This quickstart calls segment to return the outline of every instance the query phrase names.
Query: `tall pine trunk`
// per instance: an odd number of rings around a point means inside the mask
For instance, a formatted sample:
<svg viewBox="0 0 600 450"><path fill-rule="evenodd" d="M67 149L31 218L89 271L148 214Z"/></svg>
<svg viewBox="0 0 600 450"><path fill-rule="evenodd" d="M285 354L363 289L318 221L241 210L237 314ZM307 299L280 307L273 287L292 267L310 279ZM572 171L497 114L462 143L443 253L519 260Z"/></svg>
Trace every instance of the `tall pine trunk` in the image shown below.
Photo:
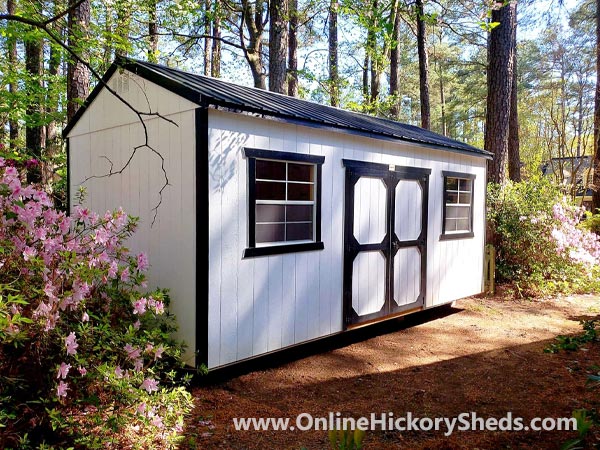
<svg viewBox="0 0 600 450"><path fill-rule="evenodd" d="M593 212L597 212L597 209L600 209L600 0L596 0L596 78L595 101L594 124L594 157L592 186L593 186L592 204Z"/></svg>
<svg viewBox="0 0 600 450"><path fill-rule="evenodd" d="M43 96L43 40L38 37L29 37L25 44L25 67L27 74L27 93L29 97L26 112L27 117L26 122L25 141L26 147L30 155L41 163L45 141L45 128L42 124L44 113L44 108L42 100ZM27 169L27 181L30 183L39 183L42 181L41 170L41 165L37 164Z"/></svg>
<svg viewBox="0 0 600 450"><path fill-rule="evenodd" d="M210 74L212 77L219 78L221 69L221 23L220 0L214 0L212 27L212 33L211 66Z"/></svg>
<svg viewBox="0 0 600 450"><path fill-rule="evenodd" d="M158 44L159 38L158 34L157 11L157 0L149 0L148 11L149 16L148 27L149 42L148 53L148 61L156 63L158 60Z"/></svg>
<svg viewBox="0 0 600 450"><path fill-rule="evenodd" d="M423 0L416 0L415 5L416 5L417 41L418 50L419 70L420 99L421 119L421 127L427 129L431 128L430 115L429 72L429 67L427 49L426 24L424 18L424 7Z"/></svg>
<svg viewBox="0 0 600 450"><path fill-rule="evenodd" d="M509 142L509 136L512 87L513 83L514 59L515 46L513 29L516 25L516 6L513 2L492 12L492 22L499 22L499 25L492 30L489 36L488 46L487 95L487 108L485 134L485 149L493 153L493 159L489 164L488 181L498 183L504 183L506 179L506 170Z"/></svg>
<svg viewBox="0 0 600 450"><path fill-rule="evenodd" d="M270 0L269 5L270 26L269 27L269 90L273 92L282 93L287 93L286 83L287 73L287 25L286 21L287 13L287 0Z"/></svg>
<svg viewBox="0 0 600 450"><path fill-rule="evenodd" d="M392 98L392 104L390 110L391 115L394 120L399 120L400 116L399 88L400 80L399 75L400 53L400 21L399 0L394 0L393 9L392 8L393 21L392 42L390 52L390 78L389 93Z"/></svg>
<svg viewBox="0 0 600 450"><path fill-rule="evenodd" d="M212 20L211 17L211 0L205 0L204 5L204 12L205 12L203 24L204 28L204 39L203 70L203 74L206 76L210 76L212 70L211 65L212 56L211 53Z"/></svg>
<svg viewBox="0 0 600 450"><path fill-rule="evenodd" d="M370 86L370 104L376 105L380 93L381 57L378 53L377 46L377 36L376 31L379 25L377 16L378 0L372 0L372 18L371 25L368 31L368 47L371 53Z"/></svg>
<svg viewBox="0 0 600 450"><path fill-rule="evenodd" d="M328 66L330 90L330 102L331 106L338 107L340 103L338 55L338 9L339 5L337 0L331 0L329 9L328 26Z"/></svg>
<svg viewBox="0 0 600 450"><path fill-rule="evenodd" d="M7 38L7 59L10 66L10 70L16 70L18 60L16 36L11 36ZM9 139L10 141L9 146L12 151L16 148L19 135L19 125L14 114L11 114L11 118L9 120ZM17 92L17 85L12 79L8 86L8 88L11 98L13 102ZM7 14L15 14L16 10L15 0L7 0Z"/></svg>
<svg viewBox="0 0 600 450"><path fill-rule="evenodd" d="M288 95L294 97L298 97L299 90L298 73L298 61L297 57L298 47L298 42L297 35L299 22L298 11L298 0L289 0L289 19L288 42Z"/></svg>
<svg viewBox="0 0 600 450"><path fill-rule="evenodd" d="M513 76L511 90L509 128L508 162L509 179L516 182L521 182L521 171L520 148L519 134L518 111L517 78L517 57L516 46L515 49L513 59ZM516 35L513 40L516 44ZM514 30L516 33L516 26Z"/></svg>
<svg viewBox="0 0 600 450"><path fill-rule="evenodd" d="M264 26L263 17L265 10L265 0L259 0L253 2L246 0L241 0L243 22L240 26L239 34L240 42L243 52L252 74L255 88L266 89L266 83L262 58L262 46ZM245 25L248 35L248 42L246 43L243 30Z"/></svg>
<svg viewBox="0 0 600 450"><path fill-rule="evenodd" d="M89 93L90 76L88 68L83 64L70 58L67 67L67 117L69 121L76 113L82 101L86 99ZM71 48L81 55L85 47L84 40L88 31L90 20L90 0L86 0L70 11L68 17L68 43Z"/></svg>

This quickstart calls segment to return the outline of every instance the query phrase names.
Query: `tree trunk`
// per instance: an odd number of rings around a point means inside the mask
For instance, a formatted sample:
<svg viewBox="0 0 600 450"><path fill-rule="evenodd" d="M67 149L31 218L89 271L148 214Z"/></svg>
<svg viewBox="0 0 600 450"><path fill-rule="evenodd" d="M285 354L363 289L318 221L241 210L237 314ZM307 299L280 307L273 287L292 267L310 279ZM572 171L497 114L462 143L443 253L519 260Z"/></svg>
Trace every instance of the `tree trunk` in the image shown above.
<svg viewBox="0 0 600 450"><path fill-rule="evenodd" d="M380 75L381 71L380 66L380 61L381 55L378 54L377 47L377 38L376 31L378 27L377 16L376 12L378 8L378 0L373 0L372 5L372 18L371 25L367 33L368 47L371 54L371 58L370 91L370 104L376 104L379 97L380 89Z"/></svg>
<svg viewBox="0 0 600 450"><path fill-rule="evenodd" d="M400 21L399 0L395 0L393 6L392 15L393 13L393 20L392 43L390 51L390 80L389 93L392 98L392 105L390 111L392 118L399 121L400 115L399 88L400 81L399 76L400 52L400 47L399 43L400 35Z"/></svg>
<svg viewBox="0 0 600 450"><path fill-rule="evenodd" d="M203 74L206 76L210 76L212 70L211 65L212 56L211 53L211 41L212 31L211 8L211 0L205 0L204 5L205 10L204 21L204 37Z"/></svg>
<svg viewBox="0 0 600 450"><path fill-rule="evenodd" d="M513 71L511 91L510 106L509 129L508 160L509 179L515 182L521 182L521 171L520 148L519 134L518 111L517 84L517 52L515 47L513 54ZM516 46L516 27L515 25L513 40Z"/></svg>
<svg viewBox="0 0 600 450"><path fill-rule="evenodd" d="M157 0L149 0L149 17L148 28L149 40L148 57L148 61L155 63L158 62L158 44L159 38L158 34L157 13Z"/></svg>
<svg viewBox="0 0 600 450"><path fill-rule="evenodd" d="M86 66L79 62L69 58L67 69L67 117L69 121L76 113L82 101L86 99L89 93L90 74ZM84 47L81 40L87 35L90 19L90 1L86 0L77 7L71 10L68 16L68 45L81 55Z"/></svg>
<svg viewBox="0 0 600 450"><path fill-rule="evenodd" d="M44 113L44 108L42 100L43 96L43 41L30 38L25 44L25 67L28 77L27 89L28 99L28 104L26 110L27 119L26 122L25 143L30 156L41 163L42 159L43 148L45 144L45 128L42 124ZM32 183L38 183L42 182L40 163L27 169L27 182Z"/></svg>
<svg viewBox="0 0 600 450"><path fill-rule="evenodd" d="M365 49L365 54L363 67L362 82L362 86L363 96L365 104L370 105L369 82L369 71L370 61L369 52Z"/></svg>
<svg viewBox="0 0 600 450"><path fill-rule="evenodd" d="M298 97L299 90L298 75L298 64L297 57L298 45L297 34L299 22L298 11L298 4L297 0L289 0L289 21L288 44L288 95L292 97Z"/></svg>
<svg viewBox="0 0 600 450"><path fill-rule="evenodd" d="M339 7L338 0L331 0L329 9L328 26L329 24L328 37L328 65L330 89L330 102L331 106L338 107L340 103L339 80L338 53L338 9Z"/></svg>
<svg viewBox="0 0 600 450"><path fill-rule="evenodd" d="M430 129L430 106L429 83L429 69L427 49L427 45L426 26L424 18L424 9L423 0L416 0L417 28L417 41L418 49L419 71L420 96L421 118L421 128Z"/></svg>
<svg viewBox="0 0 600 450"><path fill-rule="evenodd" d="M265 4L263 0L259 0L255 2L251 2L248 0L241 0L242 12L242 23L239 29L239 40L253 77L254 87L261 89L266 89L266 83L262 59L262 37L264 29L263 15L265 8ZM243 28L245 26L250 37L246 45Z"/></svg>
<svg viewBox="0 0 600 450"><path fill-rule="evenodd" d="M18 58L17 49L17 42L14 36L7 37L7 58L11 70L16 70ZM19 125L14 113L10 114L9 125L9 146L11 150L16 149L19 135ZM17 84L13 81L11 81L8 86L9 94L13 103L17 92ZM7 14L15 14L16 10L15 0L7 0Z"/></svg>
<svg viewBox="0 0 600 450"><path fill-rule="evenodd" d="M485 134L485 149L493 153L493 160L489 163L488 180L495 183L504 183L506 179L506 169L509 140L510 105L513 80L515 42L513 40L513 29L516 25L516 7L514 3L510 3L492 12L492 21L501 23L490 32L488 44L487 97L487 108Z"/></svg>
<svg viewBox="0 0 600 450"><path fill-rule="evenodd" d="M210 73L212 77L218 78L220 77L221 63L221 43L220 36L221 38L220 9L220 0L214 0L213 21L212 39L211 62L211 71Z"/></svg>
<svg viewBox="0 0 600 450"><path fill-rule="evenodd" d="M287 12L287 0L270 0L269 5L270 24L269 29L269 90L273 92L282 93L287 93L286 83L287 73L287 66L286 62L287 56L287 26L286 22Z"/></svg>
<svg viewBox="0 0 600 450"><path fill-rule="evenodd" d="M600 209L600 0L596 0L596 80L595 101L594 124L594 152L593 169L594 167L592 184L593 188L592 203L592 211L597 213L597 209Z"/></svg>
<svg viewBox="0 0 600 450"><path fill-rule="evenodd" d="M440 95L441 115L441 131L444 136L448 136L447 124L446 117L446 110L445 112L446 106L445 94L444 79L442 70L440 67L439 84Z"/></svg>

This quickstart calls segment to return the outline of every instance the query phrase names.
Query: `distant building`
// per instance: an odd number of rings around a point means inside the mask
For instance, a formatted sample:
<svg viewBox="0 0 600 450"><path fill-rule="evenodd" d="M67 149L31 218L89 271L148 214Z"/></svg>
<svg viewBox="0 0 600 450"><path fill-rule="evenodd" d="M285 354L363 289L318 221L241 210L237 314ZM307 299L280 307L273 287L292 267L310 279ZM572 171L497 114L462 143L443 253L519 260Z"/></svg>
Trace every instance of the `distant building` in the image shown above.
<svg viewBox="0 0 600 450"><path fill-rule="evenodd" d="M577 205L582 203L586 208L590 209L592 200L592 190L590 187L593 173L591 168L592 166L592 157L588 155L577 157L561 157L553 158L541 164L541 171L544 176L551 176L558 182L575 190L574 192Z"/></svg>

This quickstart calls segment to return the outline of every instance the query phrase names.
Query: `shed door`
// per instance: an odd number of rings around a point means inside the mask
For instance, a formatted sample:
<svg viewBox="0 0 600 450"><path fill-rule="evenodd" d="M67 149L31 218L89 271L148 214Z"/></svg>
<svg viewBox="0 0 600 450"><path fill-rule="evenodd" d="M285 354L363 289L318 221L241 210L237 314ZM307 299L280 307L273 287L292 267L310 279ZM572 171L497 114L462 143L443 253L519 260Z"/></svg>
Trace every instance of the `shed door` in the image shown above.
<svg viewBox="0 0 600 450"><path fill-rule="evenodd" d="M342 160L346 168L344 246L344 324L346 328L355 325L387 317L413 309L421 309L424 303L425 291L427 224L427 208L429 169L386 165L349 160Z"/></svg>

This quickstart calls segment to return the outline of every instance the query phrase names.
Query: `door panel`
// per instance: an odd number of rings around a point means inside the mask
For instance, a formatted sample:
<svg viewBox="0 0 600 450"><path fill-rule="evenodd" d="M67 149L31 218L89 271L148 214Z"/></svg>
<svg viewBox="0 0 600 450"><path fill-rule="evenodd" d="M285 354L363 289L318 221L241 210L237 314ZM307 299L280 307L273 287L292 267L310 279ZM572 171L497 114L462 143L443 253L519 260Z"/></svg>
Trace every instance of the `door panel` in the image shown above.
<svg viewBox="0 0 600 450"><path fill-rule="evenodd" d="M396 187L395 224L394 230L399 240L401 241L418 240L422 227L422 219L421 215L422 205L422 189L418 181L414 180L400 180Z"/></svg>
<svg viewBox="0 0 600 450"><path fill-rule="evenodd" d="M409 247L405 248L400 248L394 257L394 300L397 306L401 307L418 301L421 290L420 282L421 262L421 256L418 247Z"/></svg>
<svg viewBox="0 0 600 450"><path fill-rule="evenodd" d="M343 160L346 169L344 243L344 327L382 318L408 310L422 307L425 295L428 178L431 171L427 169L378 164L359 161Z"/></svg>
<svg viewBox="0 0 600 450"><path fill-rule="evenodd" d="M359 317L377 313L383 308L386 300L385 294L386 280L386 259L382 253L378 251L372 251L368 252L360 252L354 260L353 265L352 302L352 307Z"/></svg>
<svg viewBox="0 0 600 450"><path fill-rule="evenodd" d="M386 206L386 186L381 178L364 177L360 177L354 187L354 221L353 232L355 237L360 244L380 243L384 239L387 229Z"/></svg>

